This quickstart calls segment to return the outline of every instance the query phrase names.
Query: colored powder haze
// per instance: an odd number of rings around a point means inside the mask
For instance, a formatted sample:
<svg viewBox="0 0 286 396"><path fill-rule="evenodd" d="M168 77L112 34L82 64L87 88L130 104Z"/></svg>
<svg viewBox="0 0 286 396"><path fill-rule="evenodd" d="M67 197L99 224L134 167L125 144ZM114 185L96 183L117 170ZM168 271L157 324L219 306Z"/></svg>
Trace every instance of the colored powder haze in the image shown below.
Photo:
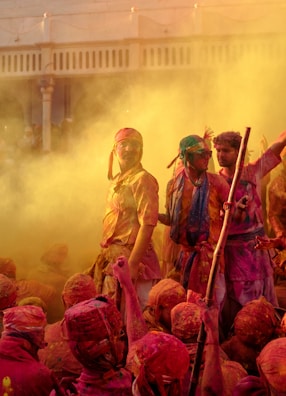
<svg viewBox="0 0 286 396"><path fill-rule="evenodd" d="M43 253L54 243L67 243L69 250L68 264L72 273L87 267L94 261L100 249L101 226L105 208L105 202L108 186L107 176L108 158L112 147L114 132L123 127L134 127L142 133L144 140L143 166L158 179L160 190L160 211L164 210L165 191L166 183L172 175L172 169L165 168L176 155L180 139L189 134L198 134L202 135L206 126L211 127L215 134L228 130L236 130L243 134L247 125L252 128L249 143L252 159L256 159L260 152L260 141L263 134L270 144L286 127L284 105L286 100L282 95L286 90L286 79L279 66L272 68L272 73L265 74L263 60L254 64L245 59L221 73L217 71L210 73L206 71L194 76L189 72L176 77L162 79L145 77L135 84L133 80L122 89L108 87L109 96L105 98L105 111L95 120L93 116L94 108L89 109L81 115L89 127L81 133L82 139L73 139L67 153L61 155L53 153L38 157L17 158L16 162L6 165L2 172L0 186L1 191L0 212L0 253L2 257L12 257L17 264L19 277L25 276L30 267L38 264ZM162 230L161 225L156 231L159 247ZM91 84L91 97L96 92Z"/></svg>

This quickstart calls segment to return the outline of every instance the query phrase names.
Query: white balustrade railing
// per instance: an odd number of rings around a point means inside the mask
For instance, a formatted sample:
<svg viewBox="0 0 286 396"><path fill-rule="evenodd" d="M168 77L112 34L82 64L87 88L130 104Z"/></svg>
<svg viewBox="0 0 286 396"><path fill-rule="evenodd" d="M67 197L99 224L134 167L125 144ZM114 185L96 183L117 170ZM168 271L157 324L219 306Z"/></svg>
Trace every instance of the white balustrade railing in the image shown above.
<svg viewBox="0 0 286 396"><path fill-rule="evenodd" d="M98 74L126 72L132 70L156 70L204 68L222 67L246 58L251 62L259 61L277 63L286 63L286 37L277 36L247 37L238 36L233 38L219 37L197 37L173 41L133 41L120 43L116 42L75 45L45 45L45 47L18 49L0 49L0 78L15 77L30 77L39 75L50 74L57 76L64 76Z"/></svg>

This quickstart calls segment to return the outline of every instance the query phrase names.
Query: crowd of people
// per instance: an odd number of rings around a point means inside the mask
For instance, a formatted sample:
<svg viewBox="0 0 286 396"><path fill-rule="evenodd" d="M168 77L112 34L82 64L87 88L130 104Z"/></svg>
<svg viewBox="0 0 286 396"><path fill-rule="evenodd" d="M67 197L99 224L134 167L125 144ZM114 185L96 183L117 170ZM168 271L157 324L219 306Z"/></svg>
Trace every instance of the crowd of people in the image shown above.
<svg viewBox="0 0 286 396"><path fill-rule="evenodd" d="M142 166L143 136L134 128L123 128L116 133L110 156L108 175L110 181L100 251L92 267L70 276L63 269L68 247L58 243L41 257L42 266L23 280L17 280L17 267L12 258L0 258L0 396L62 396L66 395L95 396L199 396L286 395L286 306L281 305L275 289L278 280L286 279L283 254L286 250L286 228L284 206L286 192L283 150L286 145L286 130L254 161L244 158L232 202L228 202L236 173L242 138L240 132L228 131L213 137L208 131L202 136L195 134L184 137L179 143L178 152L171 164L173 174L166 188L165 213L159 213L159 186L157 180ZM164 260L167 265L161 265L153 240L155 228L160 222L165 228L163 242ZM231 215L217 269L213 271L216 248L224 228L225 213L231 206ZM263 181L276 166L282 173L269 182L267 203L263 194ZM211 163L212 149L216 152L220 170L216 173ZM113 160L118 160L119 172L113 176ZM265 224L265 209L269 215L269 224Z"/></svg>

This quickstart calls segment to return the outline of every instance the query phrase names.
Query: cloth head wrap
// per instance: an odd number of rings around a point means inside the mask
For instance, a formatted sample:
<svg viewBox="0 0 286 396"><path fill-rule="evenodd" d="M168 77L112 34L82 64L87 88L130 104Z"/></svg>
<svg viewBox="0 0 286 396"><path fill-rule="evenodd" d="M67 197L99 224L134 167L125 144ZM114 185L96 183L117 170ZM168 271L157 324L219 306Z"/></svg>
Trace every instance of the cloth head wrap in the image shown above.
<svg viewBox="0 0 286 396"><path fill-rule="evenodd" d="M55 265L55 266L63 264L63 263L66 259L68 255L68 248L66 244L56 244L52 246L42 255L41 260L46 263L51 265Z"/></svg>
<svg viewBox="0 0 286 396"><path fill-rule="evenodd" d="M149 383L151 382L157 385L160 395L166 395L164 388L164 384L169 384L175 381L181 381L184 377L189 367L189 356L187 348L177 337L163 332L151 331L133 344L131 345L128 357L128 366L136 378L138 389L150 389ZM152 395L151 391L149 394Z"/></svg>
<svg viewBox="0 0 286 396"><path fill-rule="evenodd" d="M10 336L19 336L27 339L41 349L44 345L44 330L47 323L46 316L41 308L37 306L28 305L24 306L18 306L8 309L4 311L3 323L4 330L1 337Z"/></svg>
<svg viewBox="0 0 286 396"><path fill-rule="evenodd" d="M69 278L65 284L63 289L62 296L65 306L68 308L82 301L91 299L96 296L96 289L95 284L93 280L90 275L80 273L76 273Z"/></svg>
<svg viewBox="0 0 286 396"><path fill-rule="evenodd" d="M254 345L262 348L266 343L272 339L279 324L276 315L274 307L263 297L249 302L242 307L242 308L237 314L234 321L234 331L238 338L244 343L248 345Z"/></svg>
<svg viewBox="0 0 286 396"><path fill-rule="evenodd" d="M94 341L99 342L105 339L112 339L114 335L118 334L122 327L121 315L112 300L106 296L101 295L94 298L80 302L66 310L64 315L69 339L73 341Z"/></svg>
<svg viewBox="0 0 286 396"><path fill-rule="evenodd" d="M129 139L137 141L141 146L142 148L143 146L143 139L141 134L136 130L132 128L123 128L118 131L115 135L114 139L114 148L119 142L120 142L126 139ZM113 153L114 149L113 147L113 149L110 154L109 161L108 175L108 179L111 180L113 179L112 169L113 163Z"/></svg>
<svg viewBox="0 0 286 396"><path fill-rule="evenodd" d="M17 304L19 306L31 305L41 307L44 313L47 313L47 305L40 297L34 296L30 296L32 297L26 297L20 300Z"/></svg>
<svg viewBox="0 0 286 396"><path fill-rule="evenodd" d="M156 285L155 284L152 288L149 293L148 298L147 305L154 308L155 319L159 322L160 308L165 307L171 309L179 303L186 301L186 292L183 286L178 282L170 278L160 280Z"/></svg>
<svg viewBox="0 0 286 396"><path fill-rule="evenodd" d="M201 320L201 311L198 305L194 303L187 302L183 302L176 305L171 311L171 319L172 325L171 329L173 335L184 341L198 336L202 321Z"/></svg>
<svg viewBox="0 0 286 396"><path fill-rule="evenodd" d="M9 278L11 278L15 279L16 277L16 266L13 260L9 258L0 258L0 273L5 275Z"/></svg>
<svg viewBox="0 0 286 396"><path fill-rule="evenodd" d="M273 340L268 343L263 349L257 359L257 363L259 370L266 379L269 385L280 395L286 395L286 363L285 359L286 353L286 337L282 337Z"/></svg>
<svg viewBox="0 0 286 396"><path fill-rule="evenodd" d="M209 150L207 145L204 139L197 135L189 135L181 140L179 146L179 154L181 159L183 159L186 153L201 153L207 150L208 151Z"/></svg>
<svg viewBox="0 0 286 396"><path fill-rule="evenodd" d="M171 162L167 167L170 168L178 158L180 158L184 164L185 166L186 164L186 154L188 153L192 154L193 153L201 153L206 151L210 151L206 140L201 137L197 135L189 135L182 139L179 144L179 153Z"/></svg>
<svg viewBox="0 0 286 396"><path fill-rule="evenodd" d="M235 387L239 382L241 380L249 374L247 372L241 364L236 361L230 360L223 360L221 366L223 379L224 387L225 390L227 395L232 395Z"/></svg>
<svg viewBox="0 0 286 396"><path fill-rule="evenodd" d="M237 384L233 390L232 396L266 396L268 393L267 389L264 384L260 377L254 375L250 375L241 379Z"/></svg>
<svg viewBox="0 0 286 396"><path fill-rule="evenodd" d="M142 147L143 145L143 139L141 134L136 130L132 128L122 128L124 129L120 129L116 134L114 140L115 144L116 144L123 140L127 139L136 140Z"/></svg>
<svg viewBox="0 0 286 396"><path fill-rule="evenodd" d="M17 292L15 283L6 276L1 273L0 274L0 310L3 310L10 307L14 306L16 302Z"/></svg>

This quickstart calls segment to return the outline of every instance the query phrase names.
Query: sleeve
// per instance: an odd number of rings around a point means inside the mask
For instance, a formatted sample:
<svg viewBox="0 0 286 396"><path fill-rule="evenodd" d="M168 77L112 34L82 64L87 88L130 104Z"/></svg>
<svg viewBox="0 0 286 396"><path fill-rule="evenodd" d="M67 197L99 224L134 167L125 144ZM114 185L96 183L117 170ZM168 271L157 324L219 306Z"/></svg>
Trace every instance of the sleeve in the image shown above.
<svg viewBox="0 0 286 396"><path fill-rule="evenodd" d="M276 156L274 152L270 149L269 149L264 152L262 156L260 157L255 161L248 164L245 168L252 176L249 177L250 180L254 180L253 179L254 174L259 180L261 179L266 175L274 168L281 163L281 158Z"/></svg>
<svg viewBox="0 0 286 396"><path fill-rule="evenodd" d="M147 225L156 226L158 220L159 200L158 191L159 193L159 188L157 180L153 176L147 172L144 172L140 178L134 183L133 188L133 195L136 203L138 218L140 225Z"/></svg>

